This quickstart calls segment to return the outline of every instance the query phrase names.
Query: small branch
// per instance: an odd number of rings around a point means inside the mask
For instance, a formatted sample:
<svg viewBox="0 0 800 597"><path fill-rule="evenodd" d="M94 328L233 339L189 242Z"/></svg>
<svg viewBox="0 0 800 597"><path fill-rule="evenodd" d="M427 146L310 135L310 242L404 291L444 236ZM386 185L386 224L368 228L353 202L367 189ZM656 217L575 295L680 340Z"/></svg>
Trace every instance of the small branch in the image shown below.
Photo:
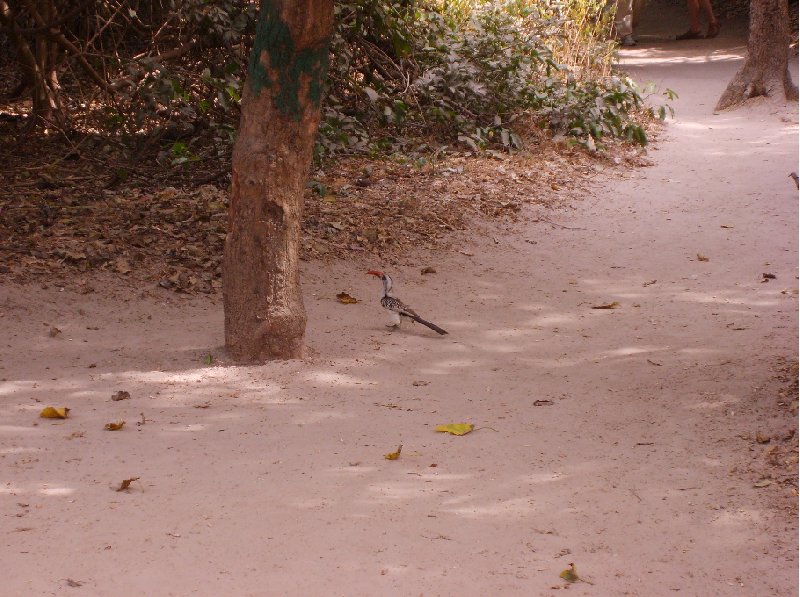
<svg viewBox="0 0 800 597"><path fill-rule="evenodd" d="M33 0L25 0L27 7L34 19L40 26L46 28L48 37L60 45L78 60L84 70L90 77L93 80L110 95L114 95L115 91L113 87L102 77L97 73L84 56L83 52L68 40L66 38L60 30L47 24L45 20L38 11Z"/></svg>

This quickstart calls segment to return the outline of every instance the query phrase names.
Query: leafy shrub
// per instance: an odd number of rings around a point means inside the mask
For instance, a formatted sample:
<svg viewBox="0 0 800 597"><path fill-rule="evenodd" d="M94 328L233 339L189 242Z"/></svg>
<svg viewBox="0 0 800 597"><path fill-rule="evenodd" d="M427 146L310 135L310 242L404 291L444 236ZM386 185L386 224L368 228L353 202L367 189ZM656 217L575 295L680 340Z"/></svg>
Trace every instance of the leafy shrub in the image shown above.
<svg viewBox="0 0 800 597"><path fill-rule="evenodd" d="M317 147L317 158L346 154L410 153L444 143L478 151L488 148L511 150L522 146L513 124L522 115L591 148L602 138L624 138L643 145L647 138L635 118L643 112L640 92L630 80L612 74L613 42L609 40L610 17L604 0L341 0L335 4L336 22L331 48L329 85ZM256 7L251 0L163 0L157 3L130 0L122 11L109 4L82 5L76 0L65 0L64 10L74 6L80 26L64 23L66 34L84 47L95 71L104 73L116 93L98 102L96 90L88 92L85 78L72 77L63 88L76 99L68 103L85 127L132 133L166 131L163 148L176 166L194 161L190 143L174 145L209 129L219 144L230 144L236 126L249 49L255 31ZM21 28L30 22L23 9L16 17Z"/></svg>

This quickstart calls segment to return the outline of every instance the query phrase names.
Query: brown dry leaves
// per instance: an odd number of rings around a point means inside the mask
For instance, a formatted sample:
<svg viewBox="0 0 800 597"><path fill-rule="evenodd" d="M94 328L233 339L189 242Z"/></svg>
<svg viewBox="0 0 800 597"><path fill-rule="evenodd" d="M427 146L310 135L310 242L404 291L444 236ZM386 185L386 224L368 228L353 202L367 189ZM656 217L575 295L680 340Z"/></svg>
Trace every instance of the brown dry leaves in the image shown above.
<svg viewBox="0 0 800 597"><path fill-rule="evenodd" d="M22 156L17 171L26 174L0 181L0 272L20 283L43 277L55 283L74 284L82 293L95 291L85 280L100 271L143 287L157 286L180 293L213 293L221 288L222 255L227 226L228 190L209 185L184 188L158 187L158 177L139 181L139 187L102 190L103 178L82 162L46 172L45 165L24 169ZM479 228L482 219L517 220L526 204L551 209L572 200L586 180L619 167L646 163L641 151L621 146L608 155L593 155L539 138L527 139L529 150L512 156L496 153L473 157L451 154L421 167L408 163L351 158L312 174L313 185L306 191L302 246L302 259L343 258L362 252L392 259L413 248L434 249L446 247L454 231Z"/></svg>

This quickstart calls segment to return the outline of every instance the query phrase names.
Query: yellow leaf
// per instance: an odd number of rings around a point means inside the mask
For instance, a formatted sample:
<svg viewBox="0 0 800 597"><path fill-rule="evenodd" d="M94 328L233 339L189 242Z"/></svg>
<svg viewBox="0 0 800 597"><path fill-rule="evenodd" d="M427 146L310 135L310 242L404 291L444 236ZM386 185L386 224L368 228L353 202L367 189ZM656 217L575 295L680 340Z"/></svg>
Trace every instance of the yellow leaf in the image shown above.
<svg viewBox="0 0 800 597"><path fill-rule="evenodd" d="M593 305L592 309L605 309L605 310L618 308L621 304L617 301L613 301L613 302L605 304L594 306Z"/></svg>
<svg viewBox="0 0 800 597"><path fill-rule="evenodd" d="M106 424L104 428L110 431L114 431L122 429L125 424L125 420Z"/></svg>
<svg viewBox="0 0 800 597"><path fill-rule="evenodd" d="M569 563L570 568L566 569L560 573L559 577L571 583L576 582L581 579L577 575L574 563Z"/></svg>
<svg viewBox="0 0 800 597"><path fill-rule="evenodd" d="M459 423L455 424L438 425L435 430L438 432L444 432L449 433L453 435L462 436L474 430L474 425L469 423Z"/></svg>
<svg viewBox="0 0 800 597"><path fill-rule="evenodd" d="M340 303L345 304L354 304L358 302L358 300L345 292L342 292L336 295Z"/></svg>
<svg viewBox="0 0 800 597"><path fill-rule="evenodd" d="M706 262L710 261L709 257L706 256L702 254L698 253L697 256L697 260L702 262Z"/></svg>
<svg viewBox="0 0 800 597"><path fill-rule="evenodd" d="M384 455L384 458L388 460L398 460L402 449L402 443L398 448L396 452L389 453Z"/></svg>
<svg viewBox="0 0 800 597"><path fill-rule="evenodd" d="M58 408L49 406L40 411L40 417L45 418L49 418L66 419L70 410L69 408L63 407Z"/></svg>

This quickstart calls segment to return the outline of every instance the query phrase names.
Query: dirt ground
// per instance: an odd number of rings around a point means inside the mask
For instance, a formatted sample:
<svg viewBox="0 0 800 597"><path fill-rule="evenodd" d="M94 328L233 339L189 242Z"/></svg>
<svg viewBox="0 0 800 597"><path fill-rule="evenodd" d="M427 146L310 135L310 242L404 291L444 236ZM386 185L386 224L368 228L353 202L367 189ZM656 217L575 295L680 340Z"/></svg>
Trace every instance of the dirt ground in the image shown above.
<svg viewBox="0 0 800 597"><path fill-rule="evenodd" d="M388 332L377 300L379 284L364 271L388 265L365 260L304 263L303 282L309 318L307 359L255 367L227 366L223 352L222 308L219 296L183 296L154 286L143 290L100 281L89 295L47 284L0 284L0 523L2 595L156 595L438 596L537 595L797 595L796 397L787 388L797 350L797 189L788 175L798 164L798 106L759 101L741 110L715 115L712 107L743 57L745 31L730 24L716 40L675 43L662 38L684 30L676 12L667 19L643 15L640 46L622 52L622 61L634 78L677 91L676 116L649 155L654 164L613 180L598 180L584 200L540 218L542 207L527 206L527 222L498 226L480 238L458 237L453 252L411 254L392 270L398 295L451 333L441 337L418 325ZM434 432L438 424L472 422L476 430L460 437ZM48 405L72 408L67 420L40 419L39 410ZM572 563L582 581L570 583L558 576ZM335 298L343 290L362 301L344 306ZM104 424L123 420L121 431L106 431ZM399 460L383 458L402 444ZM122 389L130 398L111 400Z"/></svg>

